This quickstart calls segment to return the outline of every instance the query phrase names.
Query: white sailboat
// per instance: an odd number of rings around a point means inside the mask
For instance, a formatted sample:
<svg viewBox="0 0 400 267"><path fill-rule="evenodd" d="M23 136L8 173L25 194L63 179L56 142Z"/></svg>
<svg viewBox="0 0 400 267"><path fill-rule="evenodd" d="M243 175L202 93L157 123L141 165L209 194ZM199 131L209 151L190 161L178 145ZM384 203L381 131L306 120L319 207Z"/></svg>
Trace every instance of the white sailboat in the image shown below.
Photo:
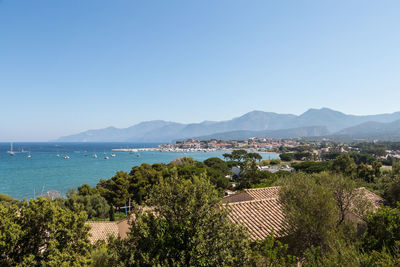
<svg viewBox="0 0 400 267"><path fill-rule="evenodd" d="M27 157L27 158L31 158L32 157L30 152L29 150Z"/></svg>
<svg viewBox="0 0 400 267"><path fill-rule="evenodd" d="M95 154L97 153L93 154L93 158L97 158L97 154Z"/></svg>
<svg viewBox="0 0 400 267"><path fill-rule="evenodd" d="M15 152L13 150L13 144L11 141L10 146L10 151L8 151L8 152L10 156L14 156L15 154Z"/></svg>

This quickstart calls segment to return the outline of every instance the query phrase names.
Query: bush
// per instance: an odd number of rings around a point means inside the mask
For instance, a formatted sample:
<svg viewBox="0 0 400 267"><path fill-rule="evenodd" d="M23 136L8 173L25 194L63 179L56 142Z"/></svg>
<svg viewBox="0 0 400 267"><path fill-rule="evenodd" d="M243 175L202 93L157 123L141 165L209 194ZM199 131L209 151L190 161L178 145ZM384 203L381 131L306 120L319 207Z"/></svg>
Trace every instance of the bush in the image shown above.
<svg viewBox="0 0 400 267"><path fill-rule="evenodd" d="M116 261L125 266L241 266L247 264L249 252L248 234L240 226L231 223L223 206L217 207L220 199L207 178L203 176L199 178L187 179L173 177L163 180L152 188L147 204L156 208L151 212L146 212L139 210L135 210L136 219L132 224L132 230L125 241L116 240L111 242L111 246L118 254Z"/></svg>
<svg viewBox="0 0 400 267"><path fill-rule="evenodd" d="M86 212L89 219L98 218L105 219L109 217L109 213L111 208L109 204L107 203L106 199L99 195L100 194L82 196L74 192L69 192L71 193L67 193L67 198L64 202L65 207L72 209L77 205L81 204Z"/></svg>
<svg viewBox="0 0 400 267"><path fill-rule="evenodd" d="M311 161L307 161L305 162L296 163L292 164L292 166L296 171L300 171L308 173L317 173L330 170L331 166L331 163L326 161L317 162Z"/></svg>
<svg viewBox="0 0 400 267"><path fill-rule="evenodd" d="M5 206L14 205L12 204L19 205L20 203L21 202L17 200L8 195L4 194L1 194L0 192L0 204L1 204Z"/></svg>
<svg viewBox="0 0 400 267"><path fill-rule="evenodd" d="M288 162L293 160L294 158L294 154L292 153L283 153L279 155L280 159L283 161L284 161Z"/></svg>
<svg viewBox="0 0 400 267"><path fill-rule="evenodd" d="M330 189L317 183L313 177L303 174L291 175L285 179L284 184L281 188L279 194L285 216L285 220L287 228L283 230L282 234L286 235L285 239L289 244L289 246L295 255L299 255L307 249L313 246L321 247L325 251L333 231L336 227L339 214L332 192Z"/></svg>
<svg viewBox="0 0 400 267"><path fill-rule="evenodd" d="M369 215L367 219L367 228L364 234L363 239L363 246L366 251L374 251L372 250L381 251L385 247L391 251L395 246L399 244L400 240L400 207L393 208L387 207L381 207L374 213Z"/></svg>
<svg viewBox="0 0 400 267"><path fill-rule="evenodd" d="M22 203L20 208L14 205L6 207L0 204L0 266L78 266L87 264L86 258L90 244L88 238L88 233L89 227L85 223L87 219L86 213L78 206L75 206L73 210L63 209L53 201L39 197L38 200L32 200Z"/></svg>

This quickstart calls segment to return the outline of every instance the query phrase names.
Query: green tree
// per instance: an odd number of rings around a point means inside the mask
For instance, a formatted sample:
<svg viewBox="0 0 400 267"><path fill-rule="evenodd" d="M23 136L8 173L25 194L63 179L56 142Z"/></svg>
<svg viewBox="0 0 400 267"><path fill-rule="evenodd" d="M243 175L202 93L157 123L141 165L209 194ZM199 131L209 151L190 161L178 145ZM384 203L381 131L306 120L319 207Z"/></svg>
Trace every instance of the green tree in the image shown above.
<svg viewBox="0 0 400 267"><path fill-rule="evenodd" d="M243 170L239 177L239 189L245 188L249 188L253 185L258 183L262 174L260 170L258 168L256 161L252 159L248 159L244 162L243 166Z"/></svg>
<svg viewBox="0 0 400 267"><path fill-rule="evenodd" d="M78 194L73 191L68 193L67 194L67 199L63 200L62 203L65 207L74 210L76 205L82 205L87 214L89 219L96 218L100 218L104 219L108 217L109 214L110 206L107 202L107 200L97 193L98 194L89 195L91 194L83 195Z"/></svg>
<svg viewBox="0 0 400 267"><path fill-rule="evenodd" d="M90 195L98 194L98 192L96 188L93 188L86 184L82 184L84 185L78 186L78 194L83 196Z"/></svg>
<svg viewBox="0 0 400 267"><path fill-rule="evenodd" d="M383 177L388 179L385 181L384 188L384 195L385 199L391 203L392 205L396 205L397 202L400 202L400 175L396 175L393 177Z"/></svg>
<svg viewBox="0 0 400 267"><path fill-rule="evenodd" d="M348 155L350 154L343 154L339 156L333 161L332 168L336 173L341 173L346 176L351 177L354 175L357 167L353 159Z"/></svg>
<svg viewBox="0 0 400 267"><path fill-rule="evenodd" d="M21 262L24 258L20 254L21 251L18 246L20 241L23 237L24 234L20 220L18 217L18 207L15 205L9 205L8 202L6 206L0 203L0 266L12 266L16 265Z"/></svg>
<svg viewBox="0 0 400 267"><path fill-rule="evenodd" d="M398 175L400 175L400 162L398 161L393 161L392 164L392 174L393 176Z"/></svg>
<svg viewBox="0 0 400 267"><path fill-rule="evenodd" d="M308 152L298 152L293 154L294 158L294 159L299 160L310 160L312 156L312 154Z"/></svg>
<svg viewBox="0 0 400 267"><path fill-rule="evenodd" d="M321 156L323 160L333 160L340 156L341 155L343 154L340 152L331 152L327 153L322 154L322 156Z"/></svg>
<svg viewBox="0 0 400 267"><path fill-rule="evenodd" d="M289 162L293 160L294 158L294 154L292 153L283 153L279 155L279 156L282 161L285 161Z"/></svg>
<svg viewBox="0 0 400 267"><path fill-rule="evenodd" d="M357 244L347 241L339 236L337 236L330 243L330 251L321 251L321 249L317 247L313 247L309 249L304 253L303 258L304 263L302 266L310 267L321 266L338 266L342 267L365 266L387 266L383 265L375 264L371 256L362 252Z"/></svg>
<svg viewBox="0 0 400 267"><path fill-rule="evenodd" d="M144 163L142 165L133 167L130 173L131 178L129 187L129 191L134 200L138 203L141 204L144 199L147 195L153 185L157 183L160 180L164 173L168 173L167 168L165 164L157 164L151 165Z"/></svg>
<svg viewBox="0 0 400 267"><path fill-rule="evenodd" d="M370 207L370 202L366 199L361 191L357 189L356 184L352 179L339 175L326 172L322 172L324 173L317 174L313 176L317 183L329 189L332 193L333 198L335 201L339 215L337 222L337 226L341 224L345 221L346 215L353 213L363 218Z"/></svg>
<svg viewBox="0 0 400 267"><path fill-rule="evenodd" d="M239 162L241 162L247 159L248 158L248 154L246 150L242 149L236 149L238 150L234 150L230 153L227 153L223 154L223 157L227 159Z"/></svg>
<svg viewBox="0 0 400 267"><path fill-rule="evenodd" d="M288 245L282 243L271 236L267 236L264 240L256 241L251 244L252 257L251 258L251 266L295 266L298 261L297 257L290 255L288 249Z"/></svg>
<svg viewBox="0 0 400 267"><path fill-rule="evenodd" d="M252 159L258 161L259 161L263 158L262 157L259 153L251 152L252 153L248 153L247 156L248 159Z"/></svg>
<svg viewBox="0 0 400 267"><path fill-rule="evenodd" d="M385 247L391 251L396 245L400 245L400 207L392 208L383 206L375 212L370 214L367 218L367 228L364 234L363 239L363 246L365 250L370 251L374 250L381 251Z"/></svg>
<svg viewBox="0 0 400 267"><path fill-rule="evenodd" d="M129 192L129 188L131 177L128 173L122 171L118 171L115 176L108 180L100 180L97 186L97 189L103 197L107 200L110 205L117 206L123 206L128 200L131 195Z"/></svg>
<svg viewBox="0 0 400 267"><path fill-rule="evenodd" d="M32 200L23 203L19 209L14 205L6 207L0 204L0 266L13 266L17 265L30 266L57 266L55 265L70 266L81 265L87 262L86 256L88 255L89 247L88 232L89 228L85 223L87 217L85 212L77 205L74 211L62 208L54 202L40 197L38 200Z"/></svg>
<svg viewBox="0 0 400 267"><path fill-rule="evenodd" d="M323 250L327 249L328 243L337 224L337 219L339 215L333 195L330 189L317 183L315 179L308 175L300 173L289 177L285 180L283 185L280 190L279 194L285 216L285 221L287 226L281 234L288 234L285 238L291 248L296 255L300 254L308 248L315 246L321 247Z"/></svg>
<svg viewBox="0 0 400 267"><path fill-rule="evenodd" d="M316 161L318 162L312 161L304 161L306 162L293 163L292 166L297 171L301 171L307 173L319 173L325 171L327 171L331 169L331 162L323 161Z"/></svg>
<svg viewBox="0 0 400 267"><path fill-rule="evenodd" d="M132 224L132 231L126 240L112 242L111 247L114 251L118 251L119 255L116 261L124 265L151 266L158 265L181 266L241 266L247 262L249 249L248 236L241 227L231 223L228 218L227 209L219 204L219 198L217 193L206 177L187 179L173 177L168 179L162 179L151 191L147 204L155 208L152 212L135 211L136 219Z"/></svg>
<svg viewBox="0 0 400 267"><path fill-rule="evenodd" d="M109 209L109 221L115 221L115 212L113 207Z"/></svg>
<svg viewBox="0 0 400 267"><path fill-rule="evenodd" d="M5 205L3 206L14 205L12 204L18 205L21 203L17 200L8 195L4 194L1 194L0 192L0 204Z"/></svg>
<svg viewBox="0 0 400 267"><path fill-rule="evenodd" d="M357 174L358 178L362 179L367 182L370 183L374 182L374 178L375 170L371 168L367 165L362 163L357 168Z"/></svg>
<svg viewBox="0 0 400 267"><path fill-rule="evenodd" d="M221 159L216 157L212 157L205 160L204 163L207 167L217 170L226 175L227 174L229 173L230 169L227 164L226 162Z"/></svg>
<svg viewBox="0 0 400 267"><path fill-rule="evenodd" d="M381 162L377 161L373 161L372 163L372 167L374 171L374 176L376 177L380 177L381 175L381 168L383 164Z"/></svg>

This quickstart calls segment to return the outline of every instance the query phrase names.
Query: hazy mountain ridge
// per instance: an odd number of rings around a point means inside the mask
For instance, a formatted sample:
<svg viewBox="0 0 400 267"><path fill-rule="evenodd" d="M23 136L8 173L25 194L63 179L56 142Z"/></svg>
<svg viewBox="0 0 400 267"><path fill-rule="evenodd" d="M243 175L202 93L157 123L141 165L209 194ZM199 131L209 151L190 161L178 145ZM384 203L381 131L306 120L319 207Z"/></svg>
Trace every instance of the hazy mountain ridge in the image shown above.
<svg viewBox="0 0 400 267"><path fill-rule="evenodd" d="M241 130L237 131L226 132L213 134L211 135L195 137L195 139L202 140L208 140L212 139L223 140L243 140L247 139L251 137L264 138L285 138L285 139L301 137L318 137L327 135L329 132L325 126L311 126L309 127L294 128L288 129L274 130L252 131Z"/></svg>
<svg viewBox="0 0 400 267"><path fill-rule="evenodd" d="M393 122L386 123L371 121L367 122L351 127L342 130L334 134L333 137L342 138L356 138L371 139L388 140L386 141L395 140L400 140L400 120L397 120Z"/></svg>
<svg viewBox="0 0 400 267"><path fill-rule="evenodd" d="M239 137L254 134L261 138L260 134L264 134L268 137L285 138L306 137L328 135L334 136L339 135L350 135L344 130L351 131L347 128L356 127L365 127L360 125L371 122L376 122L378 127L386 127L385 124L400 120L400 112L388 114L368 115L364 116L352 115L348 115L341 112L325 108L319 109L310 109L300 115L286 114L280 114L271 112L253 111L232 119L224 121L204 121L200 123L195 123L185 124L160 120L149 121L140 123L127 128L121 129L110 127L102 129L91 130L80 133L59 138L58 141L69 142L170 142L173 140L198 137L217 136L224 137L219 139L226 139L224 136L237 136ZM368 132L373 130L367 127L363 134L368 136Z"/></svg>

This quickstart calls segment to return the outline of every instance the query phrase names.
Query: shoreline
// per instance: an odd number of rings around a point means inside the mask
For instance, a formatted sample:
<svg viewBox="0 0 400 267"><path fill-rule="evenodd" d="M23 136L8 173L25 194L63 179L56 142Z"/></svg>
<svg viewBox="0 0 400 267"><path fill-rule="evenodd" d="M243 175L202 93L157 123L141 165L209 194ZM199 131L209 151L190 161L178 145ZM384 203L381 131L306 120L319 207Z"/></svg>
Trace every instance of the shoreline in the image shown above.
<svg viewBox="0 0 400 267"><path fill-rule="evenodd" d="M115 149L111 149L111 151L116 152L141 152L146 151L155 152L159 152L164 153L162 152L182 153L193 153L197 152L212 153L218 153L225 152L229 153L238 149L202 149L192 148L188 149L174 148L113 148ZM268 151L260 151L253 149L243 149L248 152L265 153L270 153L279 154L279 153Z"/></svg>

